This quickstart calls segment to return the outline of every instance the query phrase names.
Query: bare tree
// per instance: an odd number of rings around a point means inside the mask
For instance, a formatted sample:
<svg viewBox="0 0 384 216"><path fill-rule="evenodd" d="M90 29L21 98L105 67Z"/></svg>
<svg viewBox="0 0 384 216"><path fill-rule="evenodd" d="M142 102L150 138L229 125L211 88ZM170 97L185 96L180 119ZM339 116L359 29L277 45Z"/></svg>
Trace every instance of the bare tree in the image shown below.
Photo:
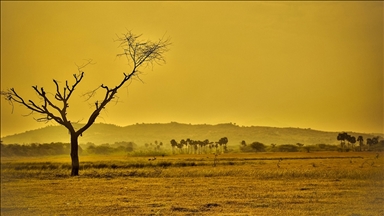
<svg viewBox="0 0 384 216"><path fill-rule="evenodd" d="M69 101L73 93L84 77L84 72L82 69L88 64L78 67L78 74L73 74L74 80L73 85L66 81L65 85L61 85L55 80L53 80L56 88L56 93L52 95L46 92L43 87L33 86L33 89L41 100L37 102L23 98L14 88L5 91L1 91L1 95L13 106L13 103L20 104L33 112L40 114L42 116L36 121L48 121L53 120L67 128L70 134L72 167L71 176L79 176L78 138L93 124L100 113L117 95L118 90L129 80L131 80L135 77L139 79L140 69L149 65L165 63L164 55L168 50L170 43L170 39L160 39L154 42L141 40L141 35L136 35L129 31L127 33L117 37L117 41L123 52L116 55L126 57L132 68L131 73L124 73L121 81L116 86L112 87L101 84L100 87L88 94L88 99L92 98L96 91L104 90L104 98L100 101L94 102L94 109L85 125L77 130L73 127L72 123L67 117L67 110L69 107Z"/></svg>

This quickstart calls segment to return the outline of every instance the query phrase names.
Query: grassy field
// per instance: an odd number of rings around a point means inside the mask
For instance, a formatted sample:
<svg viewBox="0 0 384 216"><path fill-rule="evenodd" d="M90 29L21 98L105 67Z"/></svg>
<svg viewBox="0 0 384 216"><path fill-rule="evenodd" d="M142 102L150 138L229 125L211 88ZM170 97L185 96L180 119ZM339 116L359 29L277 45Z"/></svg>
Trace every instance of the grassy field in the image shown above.
<svg viewBox="0 0 384 216"><path fill-rule="evenodd" d="M84 156L80 158L81 168L79 177L70 177L70 163L69 156L38 158L1 158L1 215L351 215L384 215L384 155L370 152L316 152L314 153L262 153L244 154L200 155L181 155L158 157L153 162L152 157L129 157L124 155L106 156Z"/></svg>

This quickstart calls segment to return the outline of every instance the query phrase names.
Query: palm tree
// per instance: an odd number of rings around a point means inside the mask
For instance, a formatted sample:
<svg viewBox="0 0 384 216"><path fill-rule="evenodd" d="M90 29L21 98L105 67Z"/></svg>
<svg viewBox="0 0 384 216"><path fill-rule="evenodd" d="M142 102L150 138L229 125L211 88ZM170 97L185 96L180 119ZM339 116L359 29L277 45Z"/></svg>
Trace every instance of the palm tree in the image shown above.
<svg viewBox="0 0 384 216"><path fill-rule="evenodd" d="M356 138L353 136L349 136L348 138L348 142L352 144L352 148L354 151L355 147L354 149L354 145L356 142Z"/></svg>
<svg viewBox="0 0 384 216"><path fill-rule="evenodd" d="M224 137L220 139L218 143L221 145L219 146L223 146L224 146L225 150L227 148L226 145L228 142L228 138L226 137ZM223 149L223 147L222 148L222 154L224 152Z"/></svg>
<svg viewBox="0 0 384 216"><path fill-rule="evenodd" d="M194 154L198 154L198 145L197 141L193 141L193 139L191 142L193 146Z"/></svg>
<svg viewBox="0 0 384 216"><path fill-rule="evenodd" d="M373 142L371 138L367 138L367 142L368 148L369 150L370 148L373 143Z"/></svg>
<svg viewBox="0 0 384 216"><path fill-rule="evenodd" d="M340 141L341 148L342 150L345 146L346 133L339 133L337 137L337 140Z"/></svg>
<svg viewBox="0 0 384 216"><path fill-rule="evenodd" d="M209 140L207 139L206 138L203 142L204 149L204 153L207 153L207 149L209 144Z"/></svg>
<svg viewBox="0 0 384 216"><path fill-rule="evenodd" d="M173 139L170 141L172 148L173 155L175 152L175 147L179 146L178 145L176 141L174 140L176 139Z"/></svg>
<svg viewBox="0 0 384 216"><path fill-rule="evenodd" d="M242 145L240 146L246 146L246 141L244 140L242 140L240 144Z"/></svg>
<svg viewBox="0 0 384 216"><path fill-rule="evenodd" d="M187 153L189 154L192 153L192 147L191 149L192 145L191 140L192 139L188 138L186 140L187 149Z"/></svg>
<svg viewBox="0 0 384 216"><path fill-rule="evenodd" d="M379 143L379 136L375 137L373 137L372 140L372 144L375 145Z"/></svg>
<svg viewBox="0 0 384 216"><path fill-rule="evenodd" d="M184 153L184 149L183 151L184 146L188 145L187 144L186 140L182 139L180 142L180 147L179 147L181 152Z"/></svg>
<svg viewBox="0 0 384 216"><path fill-rule="evenodd" d="M360 136L362 135L358 136L357 141L359 141L360 151L362 151L363 142L364 140L362 136Z"/></svg>
<svg viewBox="0 0 384 216"><path fill-rule="evenodd" d="M350 143L351 137L352 136L346 133L346 135L345 139L348 143L348 148L350 148L350 144L352 143Z"/></svg>

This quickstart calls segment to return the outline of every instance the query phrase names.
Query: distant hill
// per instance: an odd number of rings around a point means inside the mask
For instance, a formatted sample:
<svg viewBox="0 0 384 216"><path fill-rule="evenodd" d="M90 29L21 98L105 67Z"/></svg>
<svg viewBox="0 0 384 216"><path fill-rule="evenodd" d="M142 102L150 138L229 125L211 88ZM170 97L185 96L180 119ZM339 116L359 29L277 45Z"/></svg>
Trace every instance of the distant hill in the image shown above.
<svg viewBox="0 0 384 216"><path fill-rule="evenodd" d="M228 146L237 146L243 139L248 143L256 141L269 145L272 143L277 144L293 144L300 143L308 145L319 144L340 144L336 139L338 132L328 132L309 129L291 128L282 128L253 126L245 127L229 123L225 124L211 125L204 124L199 125L184 124L174 122L163 124L138 124L122 127L110 124L93 124L79 139L80 144L91 142L97 145L107 143L111 144L122 141L129 141L134 142L139 145L143 145L146 143L163 142L164 145L169 145L171 139L179 140L189 138L193 140L203 140L208 139L211 141L217 141L223 137L227 137L229 141ZM69 133L63 126L48 126L47 127L9 136L1 138L4 144L15 144L44 143L58 142L69 143ZM371 134L357 133L349 132L347 133L356 137L362 135L365 139L374 136ZM82 124L79 124L74 127L79 128Z"/></svg>

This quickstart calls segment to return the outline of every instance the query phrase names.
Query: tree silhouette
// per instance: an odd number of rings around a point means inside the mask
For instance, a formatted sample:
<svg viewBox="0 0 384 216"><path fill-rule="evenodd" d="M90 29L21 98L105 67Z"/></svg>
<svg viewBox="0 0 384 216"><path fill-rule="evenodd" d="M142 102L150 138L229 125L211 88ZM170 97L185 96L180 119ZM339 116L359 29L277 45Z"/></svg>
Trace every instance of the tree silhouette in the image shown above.
<svg viewBox="0 0 384 216"><path fill-rule="evenodd" d="M373 142L371 138L367 138L367 142L366 140L368 147L369 150L371 146L372 146Z"/></svg>
<svg viewBox="0 0 384 216"><path fill-rule="evenodd" d="M364 140L362 136L360 136L362 135L358 136L357 140L359 143L360 151L362 151L362 148L364 144L363 142Z"/></svg>
<svg viewBox="0 0 384 216"><path fill-rule="evenodd" d="M347 133L343 132L344 133L339 133L337 137L337 141L338 140L340 141L341 149L345 148L345 141L347 138Z"/></svg>
<svg viewBox="0 0 384 216"><path fill-rule="evenodd" d="M348 142L352 144L352 149L356 149L354 147L354 145L356 142L356 138L353 136L349 136L348 138Z"/></svg>
<svg viewBox="0 0 384 216"><path fill-rule="evenodd" d="M132 67L131 73L123 73L122 80L113 87L107 86L103 84L98 88L88 94L88 99L92 98L96 91L103 88L105 96L103 100L94 102L94 109L85 125L79 129L75 129L72 123L67 117L67 113L69 106L69 101L76 88L84 78L84 71L82 70L88 63L78 68L78 73L73 75L74 80L72 85L67 80L64 85L60 85L58 81L53 80L57 91L52 95L45 91L44 87L32 86L33 90L39 96L40 100L36 102L23 97L13 88L5 91L1 91L1 95L13 106L14 102L22 105L33 112L40 114L42 116L36 120L45 122L53 120L67 128L70 135L72 168L71 175L75 176L79 175L78 138L93 124L100 113L112 100L116 98L118 90L129 80L135 78L139 78L141 68L148 65L159 64L165 62L164 53L168 51L170 43L169 39L160 39L154 42L148 40L144 41L140 39L141 35L136 35L129 31L121 36L117 36L117 41L122 51L117 56L125 56Z"/></svg>
<svg viewBox="0 0 384 216"><path fill-rule="evenodd" d="M379 137L377 136L375 137L373 137L372 140L372 145L375 145L379 143Z"/></svg>
<svg viewBox="0 0 384 216"><path fill-rule="evenodd" d="M254 151L259 152L264 152L265 150L265 145L262 143L258 142L254 142L250 144L251 147Z"/></svg>
<svg viewBox="0 0 384 216"><path fill-rule="evenodd" d="M173 138L170 142L171 146L172 146L172 150L173 154L175 153L175 149L178 145L177 141L174 139Z"/></svg>
<svg viewBox="0 0 384 216"><path fill-rule="evenodd" d="M227 147L228 146L226 146L228 142L228 138L226 137L224 137L220 139L219 142L218 142L222 149L222 153L223 153L225 149L226 152Z"/></svg>
<svg viewBox="0 0 384 216"><path fill-rule="evenodd" d="M185 141L186 140L182 140L178 143L177 144L177 148L178 148L180 153L183 153L183 149Z"/></svg>
<svg viewBox="0 0 384 216"><path fill-rule="evenodd" d="M240 146L246 146L247 145L245 140L242 140L240 144L242 145Z"/></svg>

